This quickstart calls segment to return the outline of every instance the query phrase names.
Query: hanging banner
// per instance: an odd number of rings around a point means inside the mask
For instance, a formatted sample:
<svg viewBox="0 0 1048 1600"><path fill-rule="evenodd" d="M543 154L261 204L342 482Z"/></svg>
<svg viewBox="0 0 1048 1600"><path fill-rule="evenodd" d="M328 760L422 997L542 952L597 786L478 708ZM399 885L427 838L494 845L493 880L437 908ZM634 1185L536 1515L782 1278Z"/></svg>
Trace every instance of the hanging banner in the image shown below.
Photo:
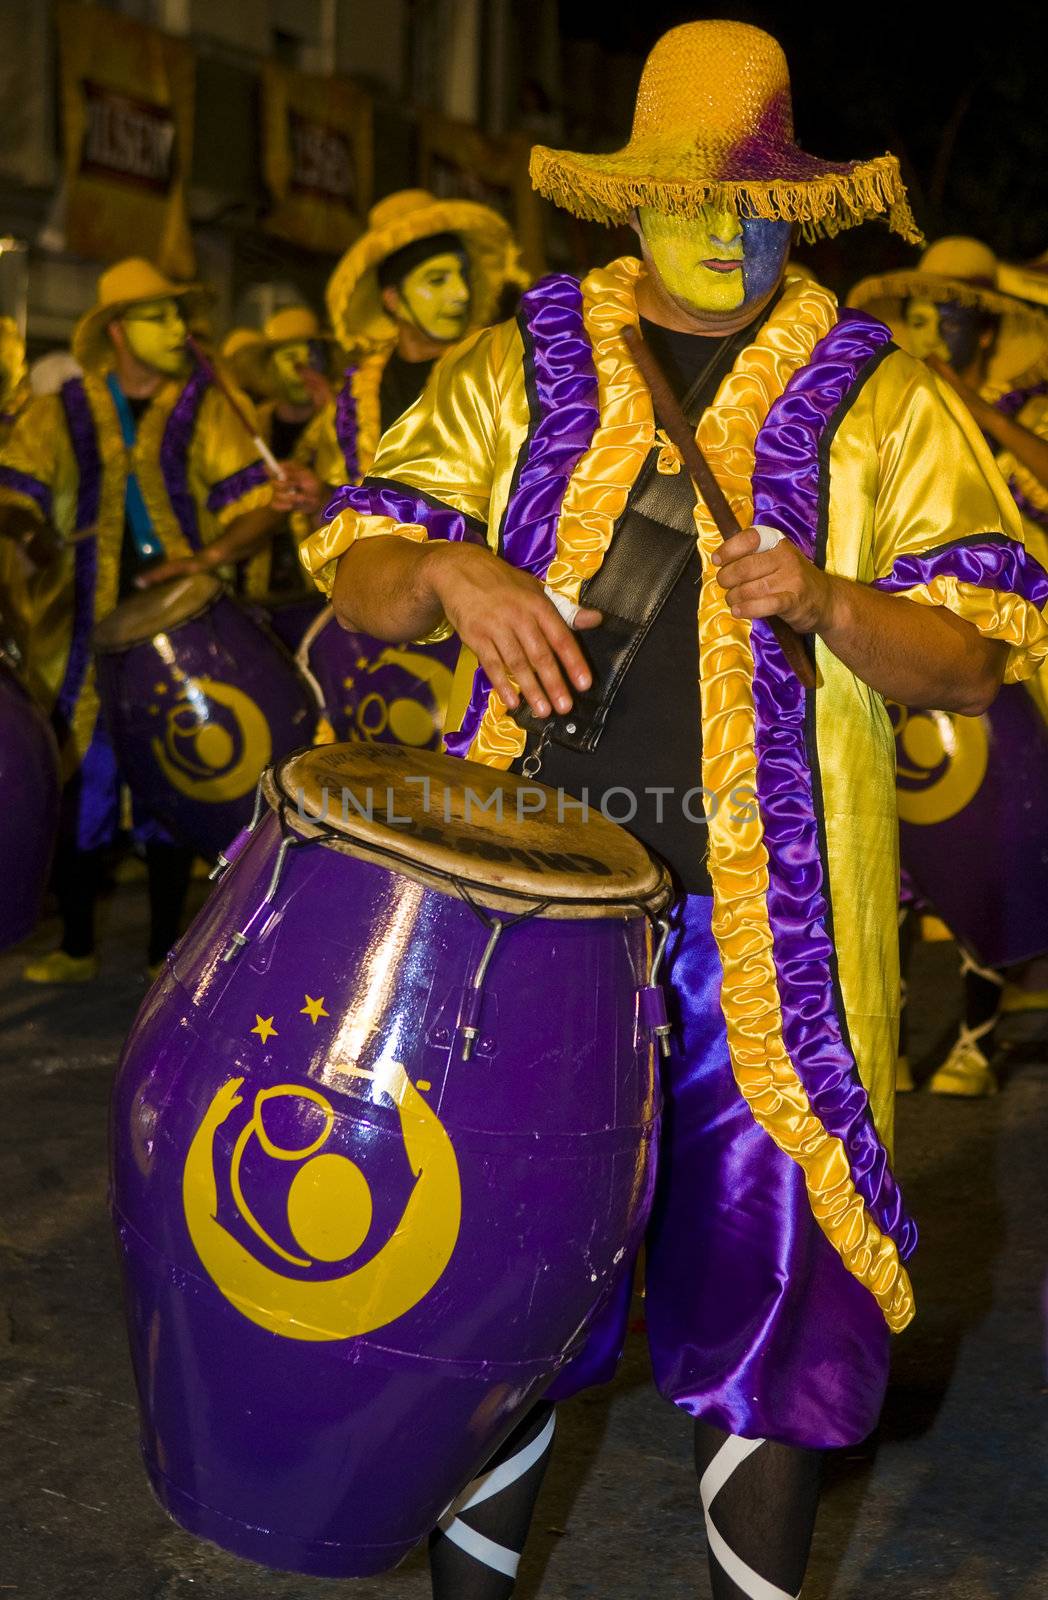
<svg viewBox="0 0 1048 1600"><path fill-rule="evenodd" d="M420 121L420 184L441 198L465 198L487 205L505 217L517 236L526 269L537 278L545 269L541 202L529 179L530 139L520 136L488 137L471 125L458 122L436 113L424 113Z"/></svg>
<svg viewBox="0 0 1048 1600"><path fill-rule="evenodd" d="M268 62L262 68L262 134L264 178L272 199L272 209L265 223L269 232L314 251L341 253L362 233L372 191L372 108L369 96L346 79L308 75Z"/></svg>
<svg viewBox="0 0 1048 1600"><path fill-rule="evenodd" d="M186 206L185 188L192 157L195 62L189 45L101 7L62 3L58 13L66 201L65 238L70 252L107 262L128 255L145 255L173 278L190 278L196 266Z"/></svg>

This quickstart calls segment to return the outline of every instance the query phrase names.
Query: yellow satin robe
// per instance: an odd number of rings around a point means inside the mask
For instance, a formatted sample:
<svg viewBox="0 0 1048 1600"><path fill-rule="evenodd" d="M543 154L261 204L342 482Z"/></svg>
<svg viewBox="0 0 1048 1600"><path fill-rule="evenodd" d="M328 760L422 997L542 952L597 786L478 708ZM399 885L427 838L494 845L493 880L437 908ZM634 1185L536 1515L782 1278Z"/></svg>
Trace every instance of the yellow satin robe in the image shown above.
<svg viewBox="0 0 1048 1600"><path fill-rule="evenodd" d="M877 364L831 439L826 570L862 583L888 575L895 560L973 533L1023 538L1020 519L984 441L963 406L919 362L895 350ZM804 1171L813 1212L849 1269L876 1295L891 1328L903 1327L914 1311L910 1284L893 1242L880 1232L854 1188L843 1148L818 1122L784 1047L767 900L768 872L761 817L744 820L736 807L708 804L714 929L723 965L722 1001L735 1076L757 1120ZM852 1047L881 1141L891 1148L899 987L897 933L898 856L893 734L882 699L817 640L816 735L841 993ZM436 366L425 398L383 436L372 475L414 487L484 523L493 549L529 421L521 337L514 322L472 336ZM567 484L548 583L571 599L598 569L641 466L657 441L650 396L620 337L621 327L637 320L635 285L643 266L629 257L590 274L582 283L583 315L597 370L601 423ZM776 398L838 318L835 297L817 284L790 278L776 308L723 383L697 429L699 441L743 526L751 522L754 440ZM701 502L694 513L704 572L699 617L704 789L715 799L756 785L750 623L732 616L710 560L720 536ZM942 578L908 593L918 603L947 606L1011 648L1007 677L1026 677L1048 653L1048 622L1021 599ZM303 544L302 557L321 588L330 593L338 559L359 538L395 533L422 542L425 528L347 510ZM468 755L504 769L523 749L523 737L493 693Z"/></svg>

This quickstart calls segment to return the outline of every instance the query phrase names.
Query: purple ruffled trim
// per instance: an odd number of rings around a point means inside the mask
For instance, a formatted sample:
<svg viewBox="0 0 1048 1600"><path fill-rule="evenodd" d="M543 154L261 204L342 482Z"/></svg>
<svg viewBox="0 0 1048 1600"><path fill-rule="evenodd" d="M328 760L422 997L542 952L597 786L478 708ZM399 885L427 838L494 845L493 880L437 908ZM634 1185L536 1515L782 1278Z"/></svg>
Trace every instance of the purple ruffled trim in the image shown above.
<svg viewBox="0 0 1048 1600"><path fill-rule="evenodd" d="M188 464L190 448L199 410L211 381L203 368L197 367L186 383L167 420L159 452L162 473L167 493L182 533L193 550L200 550L201 542L196 504L188 485Z"/></svg>
<svg viewBox="0 0 1048 1600"><path fill-rule="evenodd" d="M835 982L835 951L812 768L806 738L807 697L767 626L755 623L752 630L758 797L768 858L768 908L786 1048L813 1109L828 1134L843 1143L855 1188L880 1230L894 1241L902 1261L908 1259L917 1244L916 1226L906 1213L841 1021ZM793 377L757 436L753 479L754 521L784 530L811 557L818 543L820 473L819 445L834 414L861 383L864 369L890 339L889 331L868 317L847 316L816 346L808 364Z"/></svg>
<svg viewBox="0 0 1048 1600"><path fill-rule="evenodd" d="M957 540L918 554L902 556L895 561L889 574L875 582L872 586L886 593L900 593L942 577L949 577L961 582L1015 594L1040 610L1048 604L1048 575L1032 555L1018 542L999 533Z"/></svg>
<svg viewBox="0 0 1048 1600"><path fill-rule="evenodd" d="M35 477L11 467L0 466L0 487L8 489L34 501L45 519L50 520L52 513L52 495L48 485Z"/></svg>
<svg viewBox="0 0 1048 1600"><path fill-rule="evenodd" d="M358 445L358 426L357 407L352 385L357 368L351 366L345 371L343 384L336 399L335 412L335 429L337 440L344 458L347 482L354 483L360 475Z"/></svg>
<svg viewBox="0 0 1048 1600"><path fill-rule="evenodd" d="M69 434L77 464L78 482L76 521L77 532L90 527L97 521L99 511L102 467L95 422L83 381L75 376L61 386L60 395Z"/></svg>
<svg viewBox="0 0 1048 1600"><path fill-rule="evenodd" d="M1036 505L1021 489L1013 477L1008 483L1008 487L1019 511L1026 518L1037 523L1048 530L1048 508Z"/></svg>
<svg viewBox="0 0 1048 1600"><path fill-rule="evenodd" d="M527 390L533 409L528 436L523 446L502 527L501 552L515 566L542 578L555 558L561 506L572 474L591 444L600 420L597 378L590 341L585 328L580 284L567 273L548 276L523 296L519 313L527 363L531 368ZM464 758L472 743L489 700L491 685L485 673L478 667L460 729L444 737L447 752Z"/></svg>
<svg viewBox="0 0 1048 1600"><path fill-rule="evenodd" d="M1029 400L1048 393L1048 379L1029 386L1011 391L994 402L994 409L1006 416L1015 418Z"/></svg>
<svg viewBox="0 0 1048 1600"><path fill-rule="evenodd" d="M269 482L269 475L262 460L257 460L216 483L210 490L207 501L208 510L216 514L252 490Z"/></svg>
<svg viewBox="0 0 1048 1600"><path fill-rule="evenodd" d="M423 496L409 485L381 479L366 479L358 486L348 485L338 490L325 508L324 519L329 522L349 508L363 515L381 516L401 523L422 525L431 539L485 543L485 531L477 521L452 507Z"/></svg>

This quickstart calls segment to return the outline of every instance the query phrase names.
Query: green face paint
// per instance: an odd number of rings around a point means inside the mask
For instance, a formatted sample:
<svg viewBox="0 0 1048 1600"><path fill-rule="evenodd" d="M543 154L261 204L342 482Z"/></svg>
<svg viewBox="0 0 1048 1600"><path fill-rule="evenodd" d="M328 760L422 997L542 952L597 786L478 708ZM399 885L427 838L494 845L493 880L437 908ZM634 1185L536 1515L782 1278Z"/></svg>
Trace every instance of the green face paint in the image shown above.
<svg viewBox="0 0 1048 1600"><path fill-rule="evenodd" d="M178 376L185 370L187 362L185 341L187 329L179 302L170 298L135 303L119 320L124 328L129 350L140 363L167 376Z"/></svg>
<svg viewBox="0 0 1048 1600"><path fill-rule="evenodd" d="M429 338L442 343L451 343L462 337L467 330L470 305L470 289L463 261L457 253L448 252L423 261L404 277L400 285L398 296L403 308L403 320L410 322Z"/></svg>
<svg viewBox="0 0 1048 1600"><path fill-rule="evenodd" d="M273 350L271 360L276 381L281 397L293 405L300 406L310 402L309 391L301 376L300 369L310 365L310 349L307 341L300 340L281 344Z"/></svg>

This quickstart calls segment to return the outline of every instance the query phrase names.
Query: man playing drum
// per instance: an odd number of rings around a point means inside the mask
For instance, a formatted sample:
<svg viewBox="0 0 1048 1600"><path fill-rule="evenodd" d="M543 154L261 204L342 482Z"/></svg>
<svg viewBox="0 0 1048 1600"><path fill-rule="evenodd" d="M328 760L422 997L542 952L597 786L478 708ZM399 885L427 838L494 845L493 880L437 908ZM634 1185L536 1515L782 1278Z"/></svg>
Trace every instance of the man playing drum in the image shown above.
<svg viewBox="0 0 1048 1600"><path fill-rule="evenodd" d="M906 1262L917 1240L890 1166L898 988L896 816L892 736L882 697L979 714L1004 680L1029 674L1048 648L1048 577L1024 550L1019 519L976 428L878 322L839 309L831 293L788 272L792 228L811 236L882 214L907 239L917 237L895 159L829 164L795 146L786 60L769 35L741 23L697 22L670 31L645 65L630 144L612 156L535 149L532 176L540 192L580 216L634 225L643 259L620 258L582 281L555 275L525 294L518 320L472 337L437 366L424 399L385 436L368 478L336 499L332 519L302 550L345 624L395 640L456 630L477 661L470 698L447 747L472 761L523 770L562 791L560 804L599 806L669 860L681 892L669 954L676 1038L664 1071L660 1186L647 1243L647 1317L655 1380L663 1395L695 1417L695 1448L715 1596L796 1596L802 1583L817 1501L820 1451L861 1441L875 1425L885 1391L889 1337L914 1315ZM543 1460L537 1417L504 1450L498 1493L468 1494L431 1546L437 1595L509 1596ZM653 413L652 397L622 333L640 324L742 529L725 541ZM549 1398L611 1378L624 1338L626 1306L616 1305ZM654 616L645 596L661 582L647 555L684 527L687 558ZM818 687L802 687L768 619L804 634ZM611 671L592 684L589 655L610 651Z"/></svg>
<svg viewBox="0 0 1048 1600"><path fill-rule="evenodd" d="M72 348L84 374L29 402L0 451L0 534L20 540L37 567L26 666L33 683L44 683L63 750L66 782L63 827L55 871L64 931L59 949L29 963L23 974L33 982L82 982L96 976L94 909L106 850L119 830L120 780L99 705L91 654L91 631L146 574L193 555L198 569L219 567L243 543L265 536L276 526L268 476L246 430L203 370L191 363L186 346L187 320L205 298L199 287L174 284L146 260L128 259L110 268L99 279L97 303L76 329ZM150 820L142 819L150 884L151 926L147 961L155 967L176 938L192 857Z"/></svg>

